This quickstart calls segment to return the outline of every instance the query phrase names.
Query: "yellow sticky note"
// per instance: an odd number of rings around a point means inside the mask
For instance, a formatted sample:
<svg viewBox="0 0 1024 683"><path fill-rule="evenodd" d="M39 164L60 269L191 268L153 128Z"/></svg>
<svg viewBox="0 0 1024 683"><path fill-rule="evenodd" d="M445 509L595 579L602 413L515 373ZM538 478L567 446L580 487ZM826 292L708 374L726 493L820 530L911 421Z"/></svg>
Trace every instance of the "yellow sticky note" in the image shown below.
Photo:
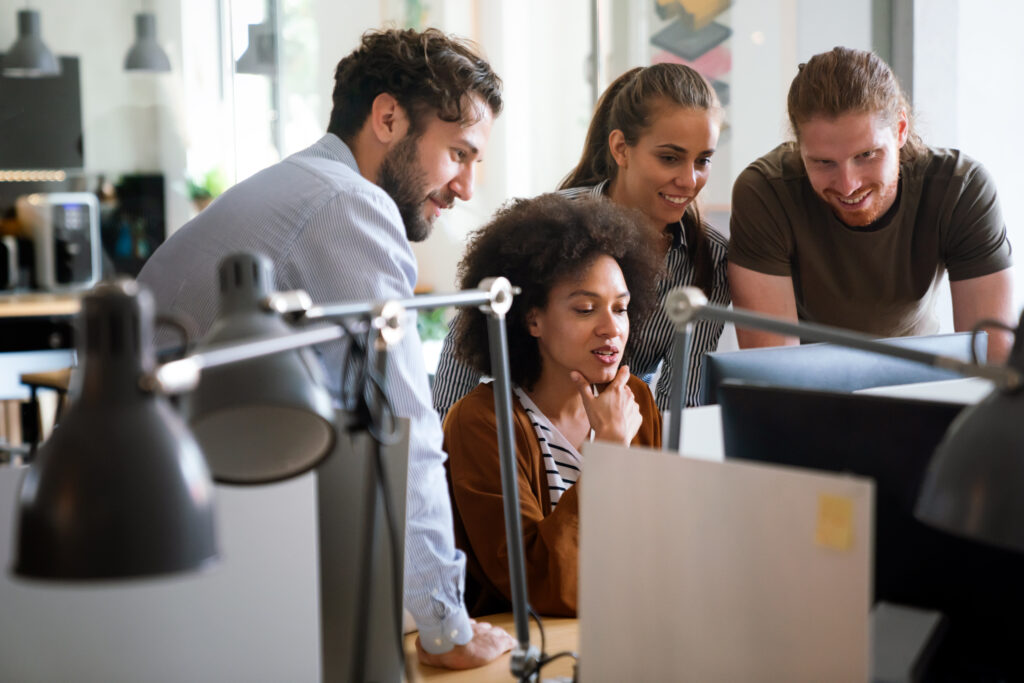
<svg viewBox="0 0 1024 683"><path fill-rule="evenodd" d="M815 540L818 545L832 549L845 551L851 549L853 538L853 500L849 497L826 494L819 494L818 511Z"/></svg>

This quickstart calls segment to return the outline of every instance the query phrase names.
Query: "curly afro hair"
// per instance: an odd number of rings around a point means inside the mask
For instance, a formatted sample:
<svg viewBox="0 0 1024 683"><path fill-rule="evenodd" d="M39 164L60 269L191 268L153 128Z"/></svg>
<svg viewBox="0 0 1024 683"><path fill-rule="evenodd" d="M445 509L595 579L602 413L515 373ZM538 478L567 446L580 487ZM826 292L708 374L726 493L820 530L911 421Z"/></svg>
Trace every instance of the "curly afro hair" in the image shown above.
<svg viewBox="0 0 1024 683"><path fill-rule="evenodd" d="M546 307L551 289L560 282L578 275L600 255L609 255L619 264L631 296L628 312L631 329L636 329L650 314L657 302L657 283L663 271L663 237L650 227L642 214L605 200L588 198L572 199L556 194L546 194L535 198L514 200L500 209L491 222L472 234L458 271L461 288L476 288L484 278L503 276L522 290L514 299L507 321L511 380L530 390L541 375L541 359L537 341L529 332L525 316L533 309ZM491 374L486 317L476 309L464 309L455 322L455 355L485 376ZM627 359L633 338L626 347Z"/></svg>
<svg viewBox="0 0 1024 683"><path fill-rule="evenodd" d="M496 118L502 110L502 82L470 42L449 36L433 28L422 31L393 29L365 32L360 47L340 61L336 68L332 110L328 130L348 143L360 131L370 113L374 99L383 92L392 95L409 115L413 132L422 131L424 114L433 111L444 121L466 123L479 114L467 101L469 94L477 95Z"/></svg>

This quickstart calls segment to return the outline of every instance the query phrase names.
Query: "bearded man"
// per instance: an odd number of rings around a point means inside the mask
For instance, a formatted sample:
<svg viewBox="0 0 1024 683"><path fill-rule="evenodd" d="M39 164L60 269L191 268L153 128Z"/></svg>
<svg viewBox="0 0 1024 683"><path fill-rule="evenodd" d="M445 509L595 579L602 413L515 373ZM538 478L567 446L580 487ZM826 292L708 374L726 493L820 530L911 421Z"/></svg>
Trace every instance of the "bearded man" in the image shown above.
<svg viewBox="0 0 1024 683"><path fill-rule="evenodd" d="M329 130L318 142L229 189L157 249L137 279L153 291L160 312L186 314L195 324L194 334L203 335L211 326L218 308L217 266L222 257L241 251L262 253L273 261L277 290L305 289L316 303L411 298L418 268L409 243L427 238L434 220L458 198L466 202L472 195L474 173L502 104L500 79L470 45L431 29L367 32L358 48L337 65ZM441 426L432 405L418 336L413 328L389 357L388 394L396 415L410 419L405 578L405 604L419 627L420 660L435 666L465 668L483 665L515 644L503 630L470 621L463 602L465 555L454 546L451 509L445 477ZM345 358L345 346L339 342L316 347L336 394Z"/></svg>
<svg viewBox="0 0 1024 683"><path fill-rule="evenodd" d="M1010 247L993 180L979 163L956 150L927 147L914 131L911 109L891 69L873 53L838 47L802 63L788 94L788 113L796 141L782 144L744 169L734 185L728 272L734 305L795 320L799 318L888 337L937 333L935 298L944 273L949 275L955 329L962 332L987 319L1013 325ZM797 343L796 339L748 330L736 330L742 348ZM999 330L989 329L989 361L1004 361L1012 340Z"/></svg>

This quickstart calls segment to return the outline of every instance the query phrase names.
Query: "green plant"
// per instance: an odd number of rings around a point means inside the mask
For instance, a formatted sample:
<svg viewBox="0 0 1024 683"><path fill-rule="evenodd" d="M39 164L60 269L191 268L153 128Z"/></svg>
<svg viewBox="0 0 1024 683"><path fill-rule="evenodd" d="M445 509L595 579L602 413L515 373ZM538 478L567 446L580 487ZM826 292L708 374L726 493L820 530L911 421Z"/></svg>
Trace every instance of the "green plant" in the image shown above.
<svg viewBox="0 0 1024 683"><path fill-rule="evenodd" d="M187 192L190 199L194 201L214 198L227 189L228 183L226 174L222 168L218 166L204 174L201 178L197 180L191 177L186 179Z"/></svg>
<svg viewBox="0 0 1024 683"><path fill-rule="evenodd" d="M448 329L448 323L445 316L445 309L439 308L440 309L420 310L417 317L417 328L421 340L442 340L447 335Z"/></svg>

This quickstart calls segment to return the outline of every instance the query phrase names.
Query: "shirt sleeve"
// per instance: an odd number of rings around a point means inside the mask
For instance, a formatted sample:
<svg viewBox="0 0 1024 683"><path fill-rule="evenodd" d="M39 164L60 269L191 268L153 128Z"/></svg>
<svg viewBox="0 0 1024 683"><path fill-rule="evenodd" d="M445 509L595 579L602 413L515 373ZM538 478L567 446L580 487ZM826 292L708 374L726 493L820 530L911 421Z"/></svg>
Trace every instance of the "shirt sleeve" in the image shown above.
<svg viewBox="0 0 1024 683"><path fill-rule="evenodd" d="M449 453L453 495L470 546L488 580L508 600L511 595L495 413L484 406L485 398L475 394L453 406L445 423L445 446ZM524 433L518 421L515 427L518 492L522 526L529 601L538 612L547 615L575 616L577 607L579 480L563 494L551 514L545 516L545 503L538 496L531 483L532 466L523 446L524 440L535 437Z"/></svg>
<svg viewBox="0 0 1024 683"><path fill-rule="evenodd" d="M951 282L987 275L1012 266L1011 249L994 181L982 165L972 160L971 165L964 177L964 185L959 193L950 193L956 200L946 233L943 237L943 256Z"/></svg>
<svg viewBox="0 0 1024 683"><path fill-rule="evenodd" d="M481 375L455 357L455 332L454 324L446 336L442 348L432 390L433 406L442 421L453 404L471 391L479 383Z"/></svg>
<svg viewBox="0 0 1024 683"><path fill-rule="evenodd" d="M749 167L738 176L733 188L728 257L729 261L746 268L769 275L791 276L792 231L787 217L772 185L759 171Z"/></svg>
<svg viewBox="0 0 1024 683"><path fill-rule="evenodd" d="M410 445L407 486L407 517L405 543L404 603L417 622L423 647L429 652L441 653L471 640L472 628L463 601L465 556L455 548L450 501L447 489L439 418L430 405L430 393L418 334L411 318L401 342L389 355L386 376L386 393L396 415L410 420ZM315 211L290 248L286 277L307 290L315 302L325 303L356 300L377 300L411 297L417 268L396 207L385 195L367 191L340 194ZM332 389L337 393L346 350L343 344L327 344L317 349Z"/></svg>
<svg viewBox="0 0 1024 683"><path fill-rule="evenodd" d="M639 377L631 376L628 385L631 389L640 409L643 420L641 427L630 446L643 446L656 449L662 448L662 440L663 424L662 415L648 386Z"/></svg>

